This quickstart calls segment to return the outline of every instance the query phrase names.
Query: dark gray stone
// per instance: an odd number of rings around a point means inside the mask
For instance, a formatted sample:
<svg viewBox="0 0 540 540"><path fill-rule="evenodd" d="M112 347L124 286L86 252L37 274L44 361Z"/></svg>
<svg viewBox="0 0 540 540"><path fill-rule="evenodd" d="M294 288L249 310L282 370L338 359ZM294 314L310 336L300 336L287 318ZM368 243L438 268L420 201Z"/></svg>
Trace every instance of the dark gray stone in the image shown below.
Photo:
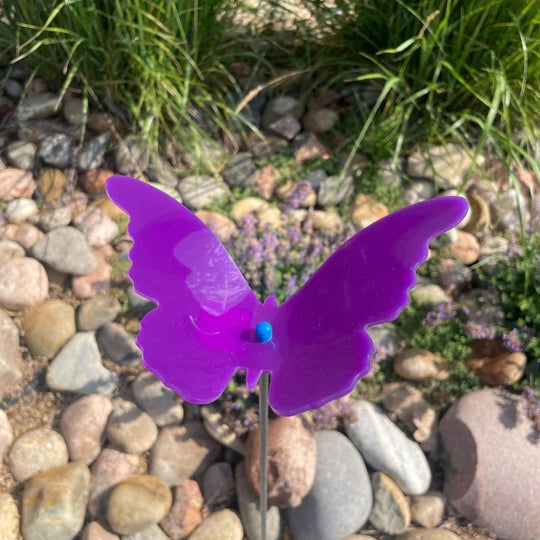
<svg viewBox="0 0 540 540"><path fill-rule="evenodd" d="M127 294L129 306L139 314L144 315L146 314L157 306L154 302L151 301L139 294L134 290L133 286L129 286L127 289ZM126 253L126 261L128 259L129 250L122 253Z"/></svg>
<svg viewBox="0 0 540 540"><path fill-rule="evenodd" d="M244 461L237 464L235 471L236 481L236 490L240 515L245 534L249 540L261 540L261 514L259 497L250 490L245 474L244 465ZM280 537L280 530L281 526L279 509L275 506L271 506L267 511L267 535L266 540L278 540ZM205 501L207 500L205 493Z"/></svg>
<svg viewBox="0 0 540 540"><path fill-rule="evenodd" d="M150 154L148 146L145 142L140 139L134 137L129 139L124 140L120 146L116 150L114 154L115 162L117 170L122 174L136 174L140 171L142 172L148 167Z"/></svg>
<svg viewBox="0 0 540 540"><path fill-rule="evenodd" d="M341 180L339 176L331 176L322 181L319 188L317 200L319 204L324 206L329 205L337 205L349 197L352 196L354 188L353 183L353 177L349 175L345 175Z"/></svg>
<svg viewBox="0 0 540 540"><path fill-rule="evenodd" d="M105 356L117 363L133 366L137 365L140 361L141 353L136 345L133 337L127 332L123 326L117 323L109 322L100 328L97 333L97 340L99 345Z"/></svg>
<svg viewBox="0 0 540 540"><path fill-rule="evenodd" d="M223 176L226 182L231 186L240 186L245 187L254 185L257 173L257 171L252 160L252 154L249 152L240 152L234 156L225 168L223 172Z"/></svg>
<svg viewBox="0 0 540 540"><path fill-rule="evenodd" d="M373 498L370 479L362 457L348 439L338 431L322 431L315 434L317 445L317 469L315 483L312 489L299 507L287 510L291 532L295 538L306 540L339 540L355 532L365 524L371 511Z"/></svg>
<svg viewBox="0 0 540 540"><path fill-rule="evenodd" d="M174 168L166 161L159 156L155 156L150 159L150 164L146 170L145 173L152 181L168 187L176 189L179 180Z"/></svg>
<svg viewBox="0 0 540 540"><path fill-rule="evenodd" d="M84 144L79 154L77 162L79 169L84 170L84 171L97 168L102 164L104 155L107 149L111 136L111 132L106 132L91 139Z"/></svg>

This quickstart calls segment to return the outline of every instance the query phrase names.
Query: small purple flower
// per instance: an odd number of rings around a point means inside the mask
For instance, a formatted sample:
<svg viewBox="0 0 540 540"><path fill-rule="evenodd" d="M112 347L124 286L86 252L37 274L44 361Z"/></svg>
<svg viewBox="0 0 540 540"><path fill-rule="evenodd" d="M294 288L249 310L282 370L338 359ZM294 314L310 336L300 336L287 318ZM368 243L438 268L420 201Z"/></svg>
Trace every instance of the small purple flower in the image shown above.
<svg viewBox="0 0 540 540"><path fill-rule="evenodd" d="M504 332L502 336L503 345L507 350L515 352L519 352L522 346L517 329L514 329L509 332Z"/></svg>
<svg viewBox="0 0 540 540"><path fill-rule="evenodd" d="M301 204L309 193L311 189L311 184L307 181L302 181L295 185L287 197L286 201L287 205L286 209L297 209Z"/></svg>
<svg viewBox="0 0 540 540"><path fill-rule="evenodd" d="M451 319L457 315L457 311L451 303L442 303L437 305L435 309L429 311L423 321L423 325L429 327L435 326L441 322L445 320Z"/></svg>
<svg viewBox="0 0 540 540"><path fill-rule="evenodd" d="M489 326L484 323L472 320L469 320L465 325L465 332L466 336L472 339L494 339L496 334L496 330L491 326Z"/></svg>

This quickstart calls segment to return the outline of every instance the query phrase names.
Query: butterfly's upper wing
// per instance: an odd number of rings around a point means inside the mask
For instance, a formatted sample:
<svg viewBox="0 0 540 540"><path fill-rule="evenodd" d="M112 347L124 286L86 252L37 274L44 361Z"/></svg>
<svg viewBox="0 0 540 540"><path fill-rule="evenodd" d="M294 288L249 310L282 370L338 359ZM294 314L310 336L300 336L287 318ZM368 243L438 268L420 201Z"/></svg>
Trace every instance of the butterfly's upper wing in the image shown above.
<svg viewBox="0 0 540 540"><path fill-rule="evenodd" d="M270 393L270 404L279 414L290 415L319 406L352 390L358 378L368 373L373 345L366 331L366 327L395 319L408 303L410 290L415 283L415 269L428 257L428 244L436 236L458 224L467 212L466 199L459 197L440 197L404 208L382 219L353 236L331 256L301 289L279 307L274 322L274 341L279 352L277 364L273 366Z"/></svg>
<svg viewBox="0 0 540 540"><path fill-rule="evenodd" d="M144 317L137 340L143 354L143 363L167 385L189 401L196 403L208 403L220 395L236 368L248 365L253 316L261 305L226 250L211 231L190 211L172 198L148 184L128 177L114 176L107 181L107 192L113 202L127 212L130 218L128 231L134 242L130 255L132 265L129 274L138 293L156 302L159 306Z"/></svg>

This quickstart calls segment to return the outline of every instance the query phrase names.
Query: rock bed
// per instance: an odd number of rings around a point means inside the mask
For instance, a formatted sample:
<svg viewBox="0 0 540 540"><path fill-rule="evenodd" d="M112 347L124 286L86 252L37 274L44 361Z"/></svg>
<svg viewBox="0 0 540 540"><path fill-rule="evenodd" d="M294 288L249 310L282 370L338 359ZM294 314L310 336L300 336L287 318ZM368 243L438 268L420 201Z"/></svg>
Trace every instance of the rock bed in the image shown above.
<svg viewBox="0 0 540 540"><path fill-rule="evenodd" d="M253 157L289 147L297 163L332 155L316 134L329 130L339 118L339 107L313 105L306 112L293 96L277 98L251 113L267 134L265 141L255 138L222 169L222 177L180 175L170 162L149 156L148 148L137 138L118 139L125 127L100 112L92 112L85 126L81 101L71 96L62 103L39 79L32 82L25 97L0 98L1 120L16 136L0 136L0 250L0 457L0 537L7 539L116 539L258 539L257 431L244 440L238 438L213 407L190 407L143 369L130 329L136 331L138 317L153 306L130 290L124 275L114 275L112 265L127 260L130 239L120 236L118 223L125 218L104 195L104 182L112 172L144 176L197 212L223 240L230 238L244 214L254 211L260 222L280 227L283 215L273 201L299 195L296 181L278 185L279 171L271 166L256 168ZM522 399L491 388L472 393L458 401L441 420L412 385L400 383L386 386L379 405L358 400L344 433L326 429L312 434L299 418L271 420L269 444L273 449L270 485L269 538L333 540L395 537L404 540L450 540L454 538L496 538L493 534L460 528L455 512L500 535L520 540L540 535L540 524L535 506L537 443L518 414ZM472 209L467 221L445 238L452 257L440 271L438 284L421 282L412 294L433 306L454 297L469 279L468 265L507 248L507 240L486 231L506 232L516 226L516 196L509 189L497 200L479 179L468 194ZM451 144L446 150L434 145L408 159L406 170L414 179L404 193L407 204L458 188L472 163L467 151ZM315 207L313 215L321 230L335 231L345 224L330 207L353 197L353 175L328 176L321 170L309 176L310 189L301 192L300 206ZM449 365L429 352L405 350L396 357L395 371L406 380L444 379ZM384 205L361 192L350 206L349 220L359 229L389 213ZM234 202L230 217L206 209L238 186L254 188L259 196ZM442 479L432 475L439 442L438 431L457 470ZM374 340L389 352L396 343L390 329L374 329ZM388 183L401 182L401 171L381 162L381 178ZM207 148L221 159L224 151L217 146ZM503 385L513 375L502 367Z"/></svg>

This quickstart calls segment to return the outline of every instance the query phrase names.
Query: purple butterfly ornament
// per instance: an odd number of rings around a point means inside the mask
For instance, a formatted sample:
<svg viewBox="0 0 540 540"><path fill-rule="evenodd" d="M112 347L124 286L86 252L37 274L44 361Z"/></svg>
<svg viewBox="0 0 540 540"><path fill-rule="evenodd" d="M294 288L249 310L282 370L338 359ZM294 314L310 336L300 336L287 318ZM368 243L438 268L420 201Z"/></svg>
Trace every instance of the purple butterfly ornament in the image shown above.
<svg viewBox="0 0 540 540"><path fill-rule="evenodd" d="M226 250L211 231L186 207L154 187L129 177L111 176L106 185L108 196L130 216L128 231L134 242L130 255L132 263L129 275L137 292L159 304L142 319L137 344L141 349L145 367L186 400L193 403L208 403L217 399L236 370L245 370L249 388L254 387L262 373L271 373L269 403L277 414L288 417L321 406L352 391L357 381L369 371L373 345L366 330L370 326L394 320L409 302L409 290L415 285L415 269L427 259L429 241L458 224L467 212L467 200L458 196L439 197L404 208L380 220L356 234L335 251L302 287L280 306L272 295L261 303Z"/></svg>

